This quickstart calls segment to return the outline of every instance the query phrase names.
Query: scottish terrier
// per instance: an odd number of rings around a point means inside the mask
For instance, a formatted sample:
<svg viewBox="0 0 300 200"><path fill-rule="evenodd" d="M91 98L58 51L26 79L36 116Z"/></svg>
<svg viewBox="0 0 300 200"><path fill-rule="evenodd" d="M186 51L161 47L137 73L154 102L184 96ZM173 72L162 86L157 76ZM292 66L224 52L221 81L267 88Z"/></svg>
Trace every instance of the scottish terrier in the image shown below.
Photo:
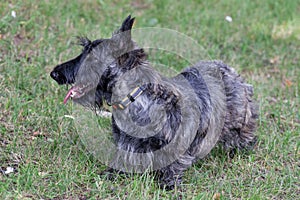
<svg viewBox="0 0 300 200"><path fill-rule="evenodd" d="M147 167L152 167L159 177L161 186L171 189L180 184L184 171L198 160L206 156L217 143L223 144L224 148L232 152L236 150L251 149L256 141L255 131L258 114L258 105L252 100L253 92L253 87L245 82L235 70L220 61L201 61L190 67L186 68L175 77L167 78L163 76L151 66L143 49L138 46L132 39L132 27L135 19L128 16L123 22L120 28L113 33L111 38L91 41L85 37L80 37L79 42L83 49L82 53L77 57L55 67L50 75L59 84L73 85L65 97L64 104L70 99L86 107L102 109L104 104L112 105L112 131L114 143L118 148L132 155L146 154L150 161L141 168L145 171ZM137 162L135 156L128 156L126 160L133 165Z"/></svg>

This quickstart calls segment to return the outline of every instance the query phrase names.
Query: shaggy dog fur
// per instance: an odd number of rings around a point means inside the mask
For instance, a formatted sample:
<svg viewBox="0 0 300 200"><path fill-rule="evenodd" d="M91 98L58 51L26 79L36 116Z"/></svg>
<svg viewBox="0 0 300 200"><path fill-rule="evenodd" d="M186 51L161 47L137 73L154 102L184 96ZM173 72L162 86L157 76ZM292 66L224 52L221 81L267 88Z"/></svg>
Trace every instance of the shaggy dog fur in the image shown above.
<svg viewBox="0 0 300 200"><path fill-rule="evenodd" d="M156 170L159 175L162 186L171 189L180 183L184 171L196 161L204 157L211 149L207 152L199 147L206 136L211 138L214 133L213 144L220 143L230 151L252 148L256 141L255 131L258 108L252 99L253 91L252 86L248 84L230 67L219 61L202 61L182 71L178 76L171 78L165 78L152 68L143 49L131 40L131 30L135 19L128 16L123 23L120 29L116 31L110 39L102 39L91 41L86 38L79 38L80 43L83 47L82 53L74 59L66 62L55 67L51 73L51 77L59 84L73 84L65 99L65 103L71 97L76 102L89 107L102 109L104 101L109 105L113 105L113 93L120 94L115 97L120 99L132 92L138 83L142 92L139 97L134 98L129 96L130 104L125 108L119 111L131 118L138 126L145 126L151 123L162 127L157 133L146 138L136 137L123 131L116 122L114 111L112 117L112 131L114 141L118 148L129 152L140 153L154 152L170 144L174 137L181 134L185 137L184 133L177 133L181 126L189 131L194 131L193 140L186 142L189 146L175 161L164 167ZM153 111L159 107L164 106L166 118L162 123L161 117ZM130 73L130 79L122 78L125 73ZM143 82L144 77L149 80ZM154 118L150 118L150 114L154 115ZM221 106L225 104L225 109Z"/></svg>

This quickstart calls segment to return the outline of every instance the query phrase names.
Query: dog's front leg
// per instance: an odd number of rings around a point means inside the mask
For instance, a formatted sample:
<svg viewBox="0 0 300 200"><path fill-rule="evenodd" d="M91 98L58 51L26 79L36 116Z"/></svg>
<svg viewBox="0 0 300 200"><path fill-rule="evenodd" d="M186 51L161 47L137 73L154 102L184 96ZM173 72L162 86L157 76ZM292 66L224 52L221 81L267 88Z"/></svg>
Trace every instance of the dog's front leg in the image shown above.
<svg viewBox="0 0 300 200"><path fill-rule="evenodd" d="M167 190L172 190L176 187L180 185L185 170L192 165L193 161L196 158L186 153L184 154L186 155L181 156L178 160L174 162L170 165L164 168L160 169L158 173L159 177L160 185L161 188L165 188Z"/></svg>

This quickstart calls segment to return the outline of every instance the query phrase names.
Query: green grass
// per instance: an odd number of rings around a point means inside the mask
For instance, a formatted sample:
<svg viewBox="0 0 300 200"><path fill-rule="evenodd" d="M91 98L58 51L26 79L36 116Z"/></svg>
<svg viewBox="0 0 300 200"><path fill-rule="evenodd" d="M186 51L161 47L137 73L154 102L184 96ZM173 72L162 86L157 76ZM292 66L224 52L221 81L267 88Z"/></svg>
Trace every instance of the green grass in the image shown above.
<svg viewBox="0 0 300 200"><path fill-rule="evenodd" d="M299 85L300 69L300 21L299 16L300 2L295 0L258 0L248 1L226 0L196 1L184 3L169 0L159 1L144 0L128 1L87 1L81 0L76 3L64 1L15 1L0 2L0 148L0 169L5 171L6 167L14 167L17 171L7 175L0 173L0 199L165 199L212 199L215 194L219 193L221 199L300 199L300 154L299 150L300 142ZM116 29L129 13L137 18L136 28L153 26L174 29L195 39L208 53L211 59L220 59L234 67L251 83L255 86L255 97L260 105L259 127L257 133L260 142L251 154L240 153L232 160L218 148L212 151L211 155L192 167L186 172L183 187L170 192L158 189L156 181L149 174L119 177L114 181L107 181L98 175L106 168L101 163L87 152L78 135L72 119L63 116L72 114L72 107L63 105L62 100L66 91L66 87L60 87L49 77L49 73L55 65L71 58L78 54L81 48L73 44L76 35L86 35L94 39L111 35L112 30ZM153 59L170 66L181 66L179 59L173 59L171 54L151 54ZM233 18L232 24L224 20L227 14ZM10 15L13 9L16 13L16 19Z"/></svg>

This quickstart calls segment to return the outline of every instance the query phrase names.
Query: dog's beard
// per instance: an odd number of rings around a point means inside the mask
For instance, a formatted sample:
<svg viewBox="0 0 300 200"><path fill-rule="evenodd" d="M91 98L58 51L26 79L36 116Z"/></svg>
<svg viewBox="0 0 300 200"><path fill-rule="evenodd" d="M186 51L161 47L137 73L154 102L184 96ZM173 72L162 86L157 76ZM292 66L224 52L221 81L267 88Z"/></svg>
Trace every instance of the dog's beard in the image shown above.
<svg viewBox="0 0 300 200"><path fill-rule="evenodd" d="M87 85L85 86L81 86L73 85L68 91L63 101L65 105L71 98L72 100L72 101L85 107L93 108L100 108L103 104L102 98L101 97L96 99L96 88L94 88L90 89Z"/></svg>
<svg viewBox="0 0 300 200"><path fill-rule="evenodd" d="M75 85L70 88L66 95L64 99L64 104L66 104L71 97L74 101L74 99L78 99L84 96L92 90L91 88L91 84L87 84L83 85Z"/></svg>

